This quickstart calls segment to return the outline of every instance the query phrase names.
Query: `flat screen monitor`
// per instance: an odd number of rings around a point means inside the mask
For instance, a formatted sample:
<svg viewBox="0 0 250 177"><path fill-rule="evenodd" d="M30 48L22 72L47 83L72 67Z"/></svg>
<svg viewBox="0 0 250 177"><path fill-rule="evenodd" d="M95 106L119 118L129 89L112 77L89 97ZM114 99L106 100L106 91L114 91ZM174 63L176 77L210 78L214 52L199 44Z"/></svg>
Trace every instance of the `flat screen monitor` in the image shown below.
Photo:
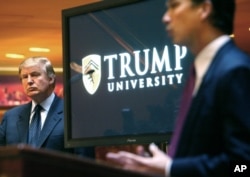
<svg viewBox="0 0 250 177"><path fill-rule="evenodd" d="M166 32L162 21L162 17L166 9L165 4L167 0L106 0L104 1L63 10L62 15L63 45L63 62L65 117L65 147L93 146L133 144L143 144L152 142L159 143L169 141L173 128L177 112L182 89L186 78L188 67L192 57L186 47L177 45L172 43Z"/></svg>

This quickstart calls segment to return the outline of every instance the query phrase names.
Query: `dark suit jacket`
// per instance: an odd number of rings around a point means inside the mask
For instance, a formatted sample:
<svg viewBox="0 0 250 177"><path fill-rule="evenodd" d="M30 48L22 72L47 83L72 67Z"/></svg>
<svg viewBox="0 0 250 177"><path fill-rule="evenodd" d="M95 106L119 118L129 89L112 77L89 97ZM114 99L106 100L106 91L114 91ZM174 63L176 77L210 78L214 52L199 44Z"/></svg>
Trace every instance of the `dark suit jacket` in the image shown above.
<svg viewBox="0 0 250 177"><path fill-rule="evenodd" d="M23 143L27 143L27 138L29 126L29 121L31 106L31 102L24 105L18 106L6 112L3 117L0 130L0 145L13 145ZM41 135L39 140L38 147L57 150L64 151L64 125L63 120L64 122L63 111L63 102L60 98L56 96L53 102L49 111L43 128L41 132Z"/></svg>
<svg viewBox="0 0 250 177"><path fill-rule="evenodd" d="M49 111L40 136L38 144L38 148L43 148L60 151L74 153L79 153L80 155L93 157L93 154L85 154L84 149L76 149L64 148L64 123L63 100L57 96L55 97ZM31 101L30 103L18 106L11 109L4 114L2 122L0 126L0 146L12 145L23 144L27 144L27 138L29 125L29 121L31 106Z"/></svg>
<svg viewBox="0 0 250 177"><path fill-rule="evenodd" d="M250 58L236 47L234 42L230 41L219 50L210 66L196 95L193 99L191 107L187 116L186 120L176 152L171 169L171 173L173 177L185 176L224 177L229 176L230 164L235 160L239 162L239 160L250 160Z"/></svg>

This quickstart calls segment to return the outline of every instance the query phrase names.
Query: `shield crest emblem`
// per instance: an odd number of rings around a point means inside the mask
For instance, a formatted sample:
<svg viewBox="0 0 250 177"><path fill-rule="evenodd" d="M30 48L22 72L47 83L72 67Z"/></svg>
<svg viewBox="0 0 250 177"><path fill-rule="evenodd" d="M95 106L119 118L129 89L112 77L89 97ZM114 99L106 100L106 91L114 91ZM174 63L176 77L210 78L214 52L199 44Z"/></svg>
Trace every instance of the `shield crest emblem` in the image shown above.
<svg viewBox="0 0 250 177"><path fill-rule="evenodd" d="M93 54L94 55L89 55L83 58L82 61L82 76L83 84L87 92L92 95L96 92L100 84L101 78L101 56Z"/></svg>

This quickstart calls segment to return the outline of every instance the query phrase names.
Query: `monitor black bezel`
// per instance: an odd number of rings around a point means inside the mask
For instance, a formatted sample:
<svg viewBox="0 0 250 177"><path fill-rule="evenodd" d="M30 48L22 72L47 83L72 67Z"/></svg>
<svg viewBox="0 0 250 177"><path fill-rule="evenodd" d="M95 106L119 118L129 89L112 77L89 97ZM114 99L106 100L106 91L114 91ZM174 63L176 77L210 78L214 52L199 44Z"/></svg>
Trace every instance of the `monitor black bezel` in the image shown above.
<svg viewBox="0 0 250 177"><path fill-rule="evenodd" d="M103 137L87 138L77 139L73 139L71 135L72 132L71 127L71 101L70 96L71 90L69 82L70 78L70 72L69 61L70 63L69 54L69 22L70 18L80 15L86 14L92 12L99 11L105 9L122 6L139 2L148 0L107 0L91 4L80 6L62 10L62 25L63 57L63 71L64 93L64 118L65 126L64 124L65 131L65 135L64 139L65 147L72 148L72 147L95 146L111 145L146 144L153 142L156 143L168 143L171 136L172 132L159 133L136 135L118 135L114 137L113 136Z"/></svg>

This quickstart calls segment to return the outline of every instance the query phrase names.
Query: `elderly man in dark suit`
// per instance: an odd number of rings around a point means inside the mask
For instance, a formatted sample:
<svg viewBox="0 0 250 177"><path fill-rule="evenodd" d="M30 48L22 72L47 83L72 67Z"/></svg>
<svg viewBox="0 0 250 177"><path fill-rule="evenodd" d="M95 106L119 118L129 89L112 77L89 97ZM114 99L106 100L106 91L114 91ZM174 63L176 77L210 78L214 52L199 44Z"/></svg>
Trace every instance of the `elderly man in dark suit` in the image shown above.
<svg viewBox="0 0 250 177"><path fill-rule="evenodd" d="M184 91L183 103L180 108L180 113L178 117L175 131L170 144L169 150L167 154L159 150L157 146L152 143L149 148L153 157L144 157L127 152L111 153L107 153L107 158L112 161L121 165L126 169L143 171L148 173L152 172L167 176L180 177L222 177L230 176L230 166L236 162L241 163L250 161L250 60L249 56L238 48L229 36L233 31L233 23L235 7L235 0L167 0L167 10L163 17L163 21L166 26L166 30L173 40L173 42L182 45L186 45L195 56L194 64L195 76L194 88L192 90L191 97L185 96L189 89L187 87ZM192 82L189 80L187 86Z"/></svg>
<svg viewBox="0 0 250 177"><path fill-rule="evenodd" d="M89 149L69 149L64 147L64 123L63 100L57 96L54 92L56 81L56 76L51 62L46 57L31 57L22 62L19 67L19 76L26 95L31 98L30 102L26 104L15 107L7 111L4 115L0 127L0 146L23 144L27 144L36 148L43 148L65 152L76 153L93 158L94 151ZM36 110L37 105L39 109L37 114Z"/></svg>

